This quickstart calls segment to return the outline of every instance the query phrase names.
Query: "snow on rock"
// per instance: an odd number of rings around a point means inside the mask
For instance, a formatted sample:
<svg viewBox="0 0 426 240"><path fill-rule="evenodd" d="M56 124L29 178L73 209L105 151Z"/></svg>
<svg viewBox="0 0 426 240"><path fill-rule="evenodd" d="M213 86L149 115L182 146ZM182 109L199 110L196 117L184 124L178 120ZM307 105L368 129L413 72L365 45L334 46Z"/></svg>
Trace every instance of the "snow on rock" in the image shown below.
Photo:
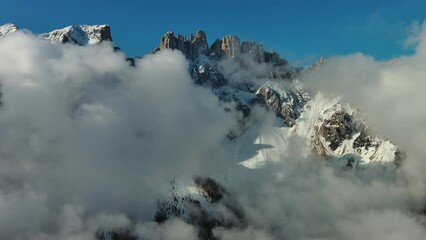
<svg viewBox="0 0 426 240"><path fill-rule="evenodd" d="M18 29L15 25L11 23L6 23L8 24L1 25L0 28L0 38L6 37L6 36L15 32L19 30Z"/></svg>
<svg viewBox="0 0 426 240"><path fill-rule="evenodd" d="M357 161L351 159L344 164L350 165L364 165L382 163L394 163L396 154L397 148L394 144L387 140L382 139L376 136L372 137L362 118L362 114L348 103L343 101L339 98L328 98L318 93L312 100L307 103L297 123L292 129L294 134L306 138L313 151L320 155L327 156L333 159L342 157L346 155L353 155L358 157Z"/></svg>
<svg viewBox="0 0 426 240"><path fill-rule="evenodd" d="M279 116L283 118L286 124L291 127L295 125L296 121L300 114L300 111L306 100L304 95L300 93L294 85L286 86L282 81L281 83L272 81L268 81L261 87L256 91L256 94L265 105L270 109L276 112Z"/></svg>
<svg viewBox="0 0 426 240"><path fill-rule="evenodd" d="M298 111L302 112L291 128L279 122L287 123L282 117L276 116L272 127L266 128L261 127L266 122L260 122L248 127L244 133L232 142L230 147L235 153L240 165L252 169L260 168L269 162L281 161L289 154L291 142L296 138L304 139L305 144L302 150L302 155L307 156L313 153L327 158L335 166L353 167L362 169L374 166L383 166L395 169L396 163L397 147L390 141L376 136L372 137L362 119L362 115L348 103L344 102L339 98L328 98L318 93L313 99L309 100L303 108Z"/></svg>
<svg viewBox="0 0 426 240"><path fill-rule="evenodd" d="M87 45L96 44L105 41L112 41L110 26L108 25L79 25L75 26L69 26L62 29L54 30L48 33L43 33L38 36L44 39L49 40L53 43L72 43L84 46ZM0 26L0 39L20 30L14 24L8 23Z"/></svg>

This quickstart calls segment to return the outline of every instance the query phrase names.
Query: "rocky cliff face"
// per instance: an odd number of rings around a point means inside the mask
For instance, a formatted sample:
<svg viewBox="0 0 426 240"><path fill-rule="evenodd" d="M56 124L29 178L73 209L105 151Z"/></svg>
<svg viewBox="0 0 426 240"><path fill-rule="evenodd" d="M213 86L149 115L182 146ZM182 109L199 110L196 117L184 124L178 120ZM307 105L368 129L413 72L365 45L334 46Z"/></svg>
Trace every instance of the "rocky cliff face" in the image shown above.
<svg viewBox="0 0 426 240"><path fill-rule="evenodd" d="M195 36L191 34L188 40L185 36L179 35L175 36L173 32L167 32L161 39L159 48L157 48L157 51L161 49L175 49L179 50L189 59L193 60L197 58L201 55L209 55L209 47L207 41L207 37L204 31L198 31Z"/></svg>
<svg viewBox="0 0 426 240"><path fill-rule="evenodd" d="M302 97L298 97L298 93L293 88L278 91L271 87L269 83L261 87L256 91L256 95L261 103L266 104L267 108L275 112L278 116L282 118L287 126L292 127L296 124L296 120L300 115L301 106L303 106L306 100Z"/></svg>
<svg viewBox="0 0 426 240"><path fill-rule="evenodd" d="M236 36L226 36L221 39L217 39L211 48L215 54L219 57L227 56L230 57L234 57L238 55L240 53L241 45L240 39Z"/></svg>
<svg viewBox="0 0 426 240"><path fill-rule="evenodd" d="M224 57L232 58L244 55L247 55L253 58L257 63L270 63L276 66L280 66L288 64L286 60L281 58L278 53L265 51L262 45L252 41L242 41L236 36L231 35L223 37L222 39L216 39L214 43L209 47L206 33L203 31L198 31L195 36L191 34L188 39L180 34L176 36L173 32L168 32L161 38L160 45L156 50L157 51L161 49L176 49L182 51L187 58L191 60L196 60L199 56L204 55L214 59L220 59Z"/></svg>

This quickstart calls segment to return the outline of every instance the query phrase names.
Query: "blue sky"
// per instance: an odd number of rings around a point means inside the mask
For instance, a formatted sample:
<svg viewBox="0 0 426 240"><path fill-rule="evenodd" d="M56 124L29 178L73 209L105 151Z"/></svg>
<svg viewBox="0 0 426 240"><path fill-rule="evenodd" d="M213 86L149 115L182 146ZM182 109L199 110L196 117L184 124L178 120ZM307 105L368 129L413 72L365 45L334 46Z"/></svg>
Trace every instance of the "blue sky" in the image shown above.
<svg viewBox="0 0 426 240"><path fill-rule="evenodd" d="M246 40L253 40L263 43L266 49L277 51L285 58L297 65L308 64L320 56L328 56L361 52L373 56L378 59L387 59L404 54L408 54L413 50L404 48L403 43L408 27L415 21L423 21L426 16L426 0L328 0L266 0L258 1L246 0L188 1L150 0L130 1L106 0L100 1L78 0L69 1L33 0L0 0L2 11L0 18L0 24L11 22L22 28L30 29L35 33L45 32L70 25L83 24L100 24L107 23L111 25L113 38L117 46L121 47L129 56L143 55L151 51L158 44L161 37L167 30L187 35L200 29L206 30L209 43L225 35L235 34Z"/></svg>

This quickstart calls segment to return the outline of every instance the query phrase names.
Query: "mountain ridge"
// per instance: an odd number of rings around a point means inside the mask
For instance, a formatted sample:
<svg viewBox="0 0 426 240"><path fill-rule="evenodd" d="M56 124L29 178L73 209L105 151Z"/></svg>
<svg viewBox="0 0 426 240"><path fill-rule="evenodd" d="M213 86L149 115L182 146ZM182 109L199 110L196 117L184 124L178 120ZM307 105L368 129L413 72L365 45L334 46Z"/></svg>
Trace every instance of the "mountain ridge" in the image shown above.
<svg viewBox="0 0 426 240"><path fill-rule="evenodd" d="M83 46L87 45L96 44L106 41L112 42L111 30L109 24L103 24L101 25L73 25L58 29L45 33L37 34L43 39L50 40L51 42L60 43L72 43ZM8 23L0 26L0 38L5 37L15 32L20 30L14 23Z"/></svg>
<svg viewBox="0 0 426 240"><path fill-rule="evenodd" d="M179 34L175 35L173 31L166 32L153 52L153 54L163 49L179 50L190 62L189 72L195 83L212 89L212 91L221 101L235 103L237 111L241 112L246 119L254 107L260 104L276 114L290 129L299 129L304 123L299 121L301 116L310 111L310 105L317 104L314 99L326 99L314 97L316 93L312 93L305 89L301 74L306 71L313 71L326 63L325 59L321 58L311 66L300 68L292 66L277 53L265 50L263 46L253 41L241 41L238 36L230 35L216 40L209 46L207 35L204 31L200 30L188 37ZM309 139L315 152L320 155L329 156L333 155L342 156L347 154L364 155L365 161L361 161L362 164L384 158L380 156L373 157L365 152L378 152L370 149L377 149L384 140L377 140L375 136L369 136L367 125L357 126L364 120L356 120L361 114L353 107L340 107L341 105L350 106L340 100L333 103L334 108L326 110L333 113L324 116L316 126L307 127L316 131L309 133L302 133L298 130L294 132ZM108 24L102 25L80 25L70 26L37 35L54 43L75 44L83 46L96 44L106 41L112 42L111 30ZM15 25L10 23L0 26L0 37L5 37L19 30ZM356 135L350 147L339 148ZM395 146L391 144L395 157L385 160L392 162L398 154ZM243 132L231 134L231 138L242 136ZM246 73L250 73L243 78L235 79L238 74L244 75ZM133 64L139 58L129 58ZM258 69L260 65L262 70L254 73L253 69ZM235 65L233 70L227 69L229 65ZM235 68L242 71L236 73ZM387 159L391 155L386 153Z"/></svg>

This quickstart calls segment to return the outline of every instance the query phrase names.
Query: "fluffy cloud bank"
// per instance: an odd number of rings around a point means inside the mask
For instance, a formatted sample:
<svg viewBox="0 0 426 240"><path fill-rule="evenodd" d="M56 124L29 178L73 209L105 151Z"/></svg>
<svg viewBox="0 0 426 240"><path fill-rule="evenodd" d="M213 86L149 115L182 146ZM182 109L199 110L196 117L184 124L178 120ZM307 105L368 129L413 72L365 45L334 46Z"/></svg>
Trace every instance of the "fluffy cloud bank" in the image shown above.
<svg viewBox="0 0 426 240"><path fill-rule="evenodd" d="M28 34L17 33L0 40L0 75L2 98L0 127L0 239L31 239L40 234L46 235L66 232L70 223L87 230L86 222L100 214L122 214L139 221L151 220L155 209L156 198L167 191L170 181L176 178L190 180L192 176L221 170L224 152L218 147L233 125L232 117L220 106L216 97L207 90L193 84L188 72L188 63L179 51L165 51L145 57L136 63L136 67L130 67L122 54L113 51L110 45L83 47L51 44Z"/></svg>

